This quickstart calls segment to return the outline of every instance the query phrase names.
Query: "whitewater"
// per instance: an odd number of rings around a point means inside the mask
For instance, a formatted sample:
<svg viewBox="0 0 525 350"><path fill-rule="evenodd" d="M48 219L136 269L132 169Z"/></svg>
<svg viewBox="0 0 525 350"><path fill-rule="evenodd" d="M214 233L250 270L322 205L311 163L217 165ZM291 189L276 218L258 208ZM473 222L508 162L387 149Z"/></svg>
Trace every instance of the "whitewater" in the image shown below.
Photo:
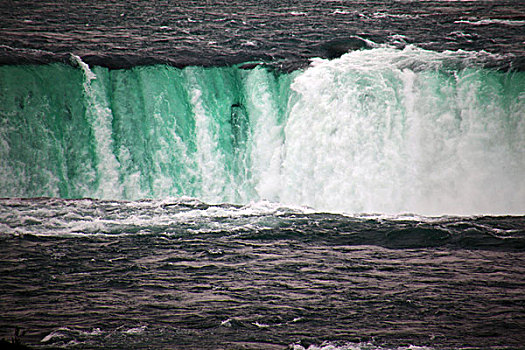
<svg viewBox="0 0 525 350"><path fill-rule="evenodd" d="M47 66L2 66L0 70L4 115L14 116L1 128L1 197L41 197L123 199L129 200L189 196L209 202L245 204L263 200L343 213L492 214L521 214L525 196L525 158L523 152L525 141L525 77L523 72L499 72L477 66L481 62L493 59L489 53L449 52L437 53L412 47L402 49L382 48L350 52L335 60L316 59L304 70L285 73L260 65L248 70L241 67L207 68L190 67L181 69L160 65L122 70L89 67L77 56L71 56L71 65L55 64Z"/></svg>

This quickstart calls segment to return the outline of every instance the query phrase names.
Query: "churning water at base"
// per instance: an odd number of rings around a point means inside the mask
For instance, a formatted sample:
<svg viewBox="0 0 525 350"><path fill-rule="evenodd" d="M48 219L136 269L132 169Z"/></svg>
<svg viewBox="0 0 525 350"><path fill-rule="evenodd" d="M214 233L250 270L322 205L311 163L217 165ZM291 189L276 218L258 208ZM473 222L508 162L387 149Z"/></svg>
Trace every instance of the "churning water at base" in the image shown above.
<svg viewBox="0 0 525 350"><path fill-rule="evenodd" d="M3 295L0 299L0 337L10 337L18 326L25 331L23 341L37 348L84 348L123 349L130 348L197 349L391 350L426 349L517 349L523 347L525 268L525 222L523 217L432 217L375 215L345 216L263 202L243 206L211 205L192 199L152 201L114 201L46 199L0 199L0 275Z"/></svg>
<svg viewBox="0 0 525 350"><path fill-rule="evenodd" d="M403 50L380 48L352 52L332 61L317 59L306 70L286 73L262 66L249 69L238 67L189 67L181 69L164 66L145 66L124 70L89 67L78 57L72 56L72 66L57 64L42 66L1 66L0 75L2 124L0 128L0 195L6 197L28 197L49 196L67 198L90 197L106 199L133 199L189 196L213 203L246 203L263 200L346 213L374 212L387 213L413 212L421 214L522 214L525 195L525 117L525 72L502 72L482 67L498 60L499 55L467 52L434 52L408 47Z"/></svg>

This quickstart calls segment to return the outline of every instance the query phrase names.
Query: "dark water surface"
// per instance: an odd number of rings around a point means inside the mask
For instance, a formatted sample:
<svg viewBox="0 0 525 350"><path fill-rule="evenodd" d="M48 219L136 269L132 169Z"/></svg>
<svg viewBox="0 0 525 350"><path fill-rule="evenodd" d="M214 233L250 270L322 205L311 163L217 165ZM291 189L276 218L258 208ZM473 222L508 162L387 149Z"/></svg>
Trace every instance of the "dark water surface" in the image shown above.
<svg viewBox="0 0 525 350"><path fill-rule="evenodd" d="M177 66L198 65L224 65L254 60L268 61L274 65L290 68L303 67L310 57L329 57L363 45L352 41L352 36L359 36L379 44L384 43L399 47L412 43L421 48L438 51L449 50L488 51L493 53L512 54L513 65L523 68L523 55L525 16L525 4L521 1L336 1L314 0L290 1L200 1L179 2L161 1L90 1L82 2L60 1L3 1L0 5L0 62L44 62L69 59L70 54L79 55L86 63L112 67L129 67L140 64L165 63Z"/></svg>
<svg viewBox="0 0 525 350"><path fill-rule="evenodd" d="M78 348L264 349L342 341L356 343L355 348L398 348L409 344L433 348L522 349L524 340L525 236L523 217L448 217L436 218L363 216L355 217L310 212L263 203L246 206L210 206L194 201L105 202L89 200L12 200L1 201L0 213L2 234L0 247L2 291L0 324L2 337L11 336L14 326L26 330L25 342L39 347L60 346Z"/></svg>

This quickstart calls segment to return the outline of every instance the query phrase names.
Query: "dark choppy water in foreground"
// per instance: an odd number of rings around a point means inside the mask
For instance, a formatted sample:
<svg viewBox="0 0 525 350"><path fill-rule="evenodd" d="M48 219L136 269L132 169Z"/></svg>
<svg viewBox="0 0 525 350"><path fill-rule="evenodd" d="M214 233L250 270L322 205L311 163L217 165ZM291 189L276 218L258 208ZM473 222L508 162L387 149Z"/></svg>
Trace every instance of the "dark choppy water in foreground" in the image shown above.
<svg viewBox="0 0 525 350"><path fill-rule="evenodd" d="M265 202L246 206L209 206L194 200L125 202L45 199L21 200L11 199L0 202L1 310L1 337L9 337L17 326L27 331L24 341L34 346L78 348L269 349L312 344L320 346L325 340L340 349L399 349L409 344L437 349L516 349L523 348L525 324L525 237L523 217L453 217L427 218L411 216L344 216L283 207Z"/></svg>

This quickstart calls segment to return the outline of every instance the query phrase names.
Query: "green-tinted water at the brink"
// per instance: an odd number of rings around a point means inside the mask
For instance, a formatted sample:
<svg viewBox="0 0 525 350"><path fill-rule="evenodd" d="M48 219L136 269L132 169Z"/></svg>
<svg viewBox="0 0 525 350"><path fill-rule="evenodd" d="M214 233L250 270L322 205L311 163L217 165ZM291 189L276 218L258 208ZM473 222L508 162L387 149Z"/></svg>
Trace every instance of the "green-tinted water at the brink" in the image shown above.
<svg viewBox="0 0 525 350"><path fill-rule="evenodd" d="M502 72L474 66L447 68L443 57L421 50L375 49L355 52L336 60L316 62L306 70L286 73L261 66L247 70L236 66L211 68L189 67L182 69L161 65L112 70L96 66L90 68L77 57L72 57L72 64L0 66L0 197L39 197L123 199L159 198L189 196L210 202L246 203L261 199L347 212L383 212L464 213L519 212L524 206L525 184L521 175L525 167L525 72Z"/></svg>

